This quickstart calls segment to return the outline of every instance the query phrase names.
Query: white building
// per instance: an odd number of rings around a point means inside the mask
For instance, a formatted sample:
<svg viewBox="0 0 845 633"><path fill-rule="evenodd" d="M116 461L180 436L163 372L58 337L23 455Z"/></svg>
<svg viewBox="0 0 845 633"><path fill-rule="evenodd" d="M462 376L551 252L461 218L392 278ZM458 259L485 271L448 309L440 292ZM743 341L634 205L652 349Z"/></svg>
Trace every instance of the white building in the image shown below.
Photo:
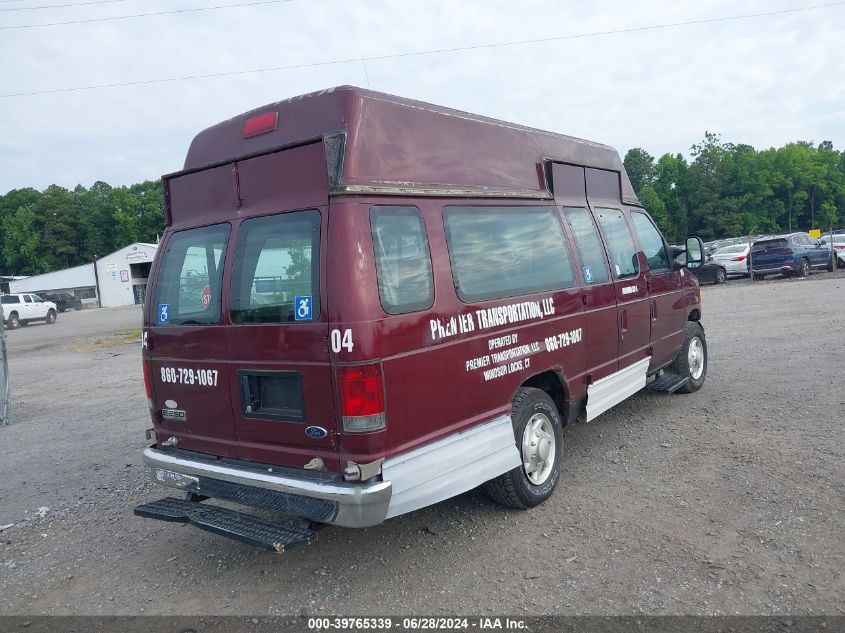
<svg viewBox="0 0 845 633"><path fill-rule="evenodd" d="M92 263L9 282L9 293L29 292L40 294L55 292L68 292L79 298L86 307L113 307L143 303L151 264L158 248L157 244L133 243Z"/></svg>

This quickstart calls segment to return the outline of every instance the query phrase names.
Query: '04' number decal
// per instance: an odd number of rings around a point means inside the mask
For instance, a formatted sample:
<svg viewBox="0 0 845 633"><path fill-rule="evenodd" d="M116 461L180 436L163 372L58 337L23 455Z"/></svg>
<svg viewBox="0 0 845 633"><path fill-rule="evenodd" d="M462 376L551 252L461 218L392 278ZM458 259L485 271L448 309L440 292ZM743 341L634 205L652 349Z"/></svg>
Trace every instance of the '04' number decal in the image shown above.
<svg viewBox="0 0 845 633"><path fill-rule="evenodd" d="M354 346L353 342L351 329L346 329L342 331L338 329L331 330L331 348L333 353L339 353L343 350L350 352L352 351Z"/></svg>

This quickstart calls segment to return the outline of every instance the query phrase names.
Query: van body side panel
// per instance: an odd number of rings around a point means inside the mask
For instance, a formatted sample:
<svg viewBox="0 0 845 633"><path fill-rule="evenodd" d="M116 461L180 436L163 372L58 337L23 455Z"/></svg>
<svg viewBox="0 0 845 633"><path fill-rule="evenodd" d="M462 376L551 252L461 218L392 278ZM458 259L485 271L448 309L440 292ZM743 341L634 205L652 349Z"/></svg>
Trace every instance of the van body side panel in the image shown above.
<svg viewBox="0 0 845 633"><path fill-rule="evenodd" d="M584 371L586 340L549 350L545 341L584 328L582 295L579 287L464 304L456 295L443 221L444 206L491 206L490 200L396 199L379 198L363 200L333 199L331 210L330 248L339 263L332 267L328 285L332 294L331 328L352 329L354 348L331 355L340 363L382 359L386 394L387 430L364 435L342 434L342 452L356 462L401 454L510 413L512 399L522 383L536 374L551 370L561 377L567 390L584 390L572 377L581 377ZM372 235L369 224L369 207L376 205L416 206L423 216L432 260L435 295L433 307L406 314L390 315L380 306ZM529 303L537 309L536 317L513 323L493 324L493 314L503 314L509 305ZM511 206L526 204L508 201L498 205ZM480 312L490 318L482 323Z"/></svg>
<svg viewBox="0 0 845 633"><path fill-rule="evenodd" d="M326 246L327 258L325 279L327 291L331 298L325 308L331 331L338 331L342 342L343 333L348 331L351 347L343 344L337 350L329 346L328 351L333 367L333 393L340 409L338 374L340 365L365 362L379 361L384 355L383 339L386 332L397 340L397 345L414 347L414 331L418 328L413 315L398 317L390 323L385 323L384 314L378 305L378 290L369 219L369 205L355 203L346 198L332 198L329 213L330 218ZM387 428L370 433L345 434L339 429L339 445L344 458L360 463L368 463L384 456L403 442L406 430L401 422L401 408L403 404L404 391L389 391L394 388L389 372L383 372L387 412Z"/></svg>

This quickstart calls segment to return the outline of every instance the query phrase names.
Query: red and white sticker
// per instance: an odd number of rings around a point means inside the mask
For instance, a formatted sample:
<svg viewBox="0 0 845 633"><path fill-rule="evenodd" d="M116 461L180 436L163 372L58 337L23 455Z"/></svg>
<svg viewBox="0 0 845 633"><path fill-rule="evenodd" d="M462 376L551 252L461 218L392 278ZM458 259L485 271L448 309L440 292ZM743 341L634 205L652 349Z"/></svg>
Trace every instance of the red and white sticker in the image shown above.
<svg viewBox="0 0 845 633"><path fill-rule="evenodd" d="M211 290L209 286L203 288L201 297L203 309L206 310L209 308L211 301Z"/></svg>

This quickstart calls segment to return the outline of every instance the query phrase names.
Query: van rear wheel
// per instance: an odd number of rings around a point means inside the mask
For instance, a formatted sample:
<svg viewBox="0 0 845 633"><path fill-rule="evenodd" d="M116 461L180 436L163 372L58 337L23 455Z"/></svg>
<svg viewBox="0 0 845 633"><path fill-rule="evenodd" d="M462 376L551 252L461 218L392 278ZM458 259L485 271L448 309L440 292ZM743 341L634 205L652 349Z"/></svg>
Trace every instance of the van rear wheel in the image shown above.
<svg viewBox="0 0 845 633"><path fill-rule="evenodd" d="M559 480L564 445L561 418L553 401L544 391L534 388L521 388L513 400L512 418L517 448L520 453L522 465L486 483L486 488L491 497L500 504L519 509L525 509L536 506L550 497Z"/></svg>

